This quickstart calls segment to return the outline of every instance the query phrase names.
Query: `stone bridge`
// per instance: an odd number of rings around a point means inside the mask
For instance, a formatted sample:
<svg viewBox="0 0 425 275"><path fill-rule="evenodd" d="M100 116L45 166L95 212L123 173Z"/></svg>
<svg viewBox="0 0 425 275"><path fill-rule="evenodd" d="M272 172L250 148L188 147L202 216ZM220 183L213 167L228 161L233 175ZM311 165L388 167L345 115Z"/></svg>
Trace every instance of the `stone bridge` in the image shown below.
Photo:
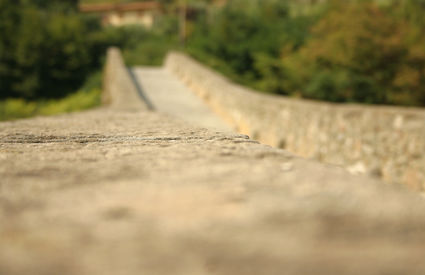
<svg viewBox="0 0 425 275"><path fill-rule="evenodd" d="M249 135L253 139L272 146L288 150L296 155L343 167L354 174L365 174L376 177L388 183L404 184L417 191L425 191L425 109L347 104L336 104L319 102L262 94L234 84L185 55L173 52L168 57L166 64L167 69L180 78L218 114L230 124L237 132Z"/></svg>
<svg viewBox="0 0 425 275"><path fill-rule="evenodd" d="M295 133L273 125L279 118L298 119L290 127L306 128L324 144L326 139L340 142L342 138L329 132L325 139L319 132L322 127L342 129L354 137L363 133L340 123L347 121L353 125L360 107L353 105L347 113L337 106L278 99L278 103L287 106L278 112L277 105L260 107L276 98L253 95L180 54L170 55L165 68L125 68L118 50L110 49L105 73L104 107L86 112L0 123L0 274L12 275L35 274L91 275L96 274L185 274L289 274L425 274L425 202L420 193L409 191L400 185L383 184L377 176L354 175L342 167L298 157L287 151L261 144L234 130L245 132L260 140L289 149L302 141L304 130ZM407 110L395 115L391 109L382 108L392 122L380 127L395 127L401 145L405 133L420 133L415 123L421 119L420 110ZM364 123L370 118L372 127L386 116L366 108L371 114L361 116ZM329 117L317 118L315 128L306 123L325 109L330 112ZM360 165L351 171L369 170L365 160L364 169ZM415 160L420 164L424 157L417 153ZM214 112L218 113L231 124L224 123ZM411 165L415 172L418 179L422 172ZM326 151L321 149L321 158L326 161ZM328 121L333 114L336 126ZM312 115L302 120L303 113ZM416 146L424 146L418 139Z"/></svg>

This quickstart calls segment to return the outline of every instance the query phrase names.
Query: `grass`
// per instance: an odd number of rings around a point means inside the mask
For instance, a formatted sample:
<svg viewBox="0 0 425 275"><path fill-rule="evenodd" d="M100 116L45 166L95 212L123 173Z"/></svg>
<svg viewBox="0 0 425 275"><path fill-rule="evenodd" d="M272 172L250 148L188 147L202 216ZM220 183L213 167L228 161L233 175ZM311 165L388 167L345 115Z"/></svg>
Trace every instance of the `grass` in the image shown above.
<svg viewBox="0 0 425 275"><path fill-rule="evenodd" d="M30 117L40 115L53 115L78 111L89 109L100 105L101 101L101 73L97 72L88 78L84 86L80 90L75 93L71 94L64 98L55 100L41 100L29 101L22 99L7 99L0 102L0 121L10 120Z"/></svg>

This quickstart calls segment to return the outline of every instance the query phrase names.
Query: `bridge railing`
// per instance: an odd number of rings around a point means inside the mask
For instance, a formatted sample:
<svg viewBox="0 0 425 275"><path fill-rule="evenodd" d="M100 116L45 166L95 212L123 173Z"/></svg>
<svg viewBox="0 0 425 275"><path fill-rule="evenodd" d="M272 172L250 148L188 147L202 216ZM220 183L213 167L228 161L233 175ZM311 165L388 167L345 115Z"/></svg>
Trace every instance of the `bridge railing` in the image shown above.
<svg viewBox="0 0 425 275"><path fill-rule="evenodd" d="M124 63L120 50L117 48L109 48L107 54L107 58L104 70L102 102L103 104L108 105L112 108L130 110L146 110L150 108L140 97L138 93L138 89Z"/></svg>
<svg viewBox="0 0 425 275"><path fill-rule="evenodd" d="M317 159L324 162L343 166L353 173L374 175L390 183L403 183L416 190L425 191L425 109L411 108L327 103L262 94L235 84L186 55L174 52L168 55L165 66L187 84L223 118L238 131L264 143L286 149L300 156Z"/></svg>

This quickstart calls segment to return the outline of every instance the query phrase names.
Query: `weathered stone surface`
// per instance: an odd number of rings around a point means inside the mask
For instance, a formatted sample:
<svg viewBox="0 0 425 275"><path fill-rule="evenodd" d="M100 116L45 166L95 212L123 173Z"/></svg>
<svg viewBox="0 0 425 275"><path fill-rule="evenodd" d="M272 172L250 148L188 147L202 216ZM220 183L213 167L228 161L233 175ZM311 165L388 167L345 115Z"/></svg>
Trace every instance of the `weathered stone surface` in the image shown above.
<svg viewBox="0 0 425 275"><path fill-rule="evenodd" d="M107 58L104 71L104 77L102 101L104 105L109 105L109 108L127 110L138 110L140 109L149 110L149 106L144 101L140 100L138 93L138 89L131 77L128 70L125 66L119 48L110 48L107 53Z"/></svg>
<svg viewBox="0 0 425 275"><path fill-rule="evenodd" d="M166 116L144 110L143 105L133 105L126 111L123 107L134 98L123 96L119 107L105 108L77 114L0 123L0 275L32 275L62 274L66 275L207 274L235 275L240 274L398 274L421 275L425 273L425 202L422 197L395 186L385 185L367 177L350 175L344 169L295 157L285 151L260 144L243 135L226 134L195 127ZM118 89L112 98L121 97ZM128 95L129 90L123 90L121 95Z"/></svg>
<svg viewBox="0 0 425 275"><path fill-rule="evenodd" d="M148 112L119 112L106 109L51 118L40 118L0 124L0 274L233 274L424 274L425 228L425 202L420 196L375 182L368 178L351 176L342 169L294 157L286 152L256 143L245 136L224 134L193 127L167 117Z"/></svg>
<svg viewBox="0 0 425 275"><path fill-rule="evenodd" d="M233 83L185 55L173 52L168 57L165 67L178 76L214 109L222 117L239 132L247 134L254 139L273 146L286 149L300 156L316 159L325 162L343 166L355 173L364 173L376 176L390 183L402 183L416 190L425 191L425 113L424 109L351 105L341 105L288 98L257 93Z"/></svg>

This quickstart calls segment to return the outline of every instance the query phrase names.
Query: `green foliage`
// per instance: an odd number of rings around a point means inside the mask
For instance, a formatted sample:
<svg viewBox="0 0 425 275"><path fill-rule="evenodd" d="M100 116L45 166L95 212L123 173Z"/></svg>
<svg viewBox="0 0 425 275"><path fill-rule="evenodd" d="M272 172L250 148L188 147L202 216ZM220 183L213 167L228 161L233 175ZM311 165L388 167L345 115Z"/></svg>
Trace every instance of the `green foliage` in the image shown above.
<svg viewBox="0 0 425 275"><path fill-rule="evenodd" d="M104 51L98 51L100 46L95 37L96 32L100 32L100 25L80 16L75 9L76 1L61 1L57 0L41 1L33 1L0 0L0 98L15 97L21 97L26 99L45 98L59 98L77 90L85 80L87 75L99 66L100 58Z"/></svg>
<svg viewBox="0 0 425 275"><path fill-rule="evenodd" d="M307 29L314 21L314 16L300 16L294 19L290 14L290 10L286 1L268 0L252 0L246 1L237 0L229 2L221 11L212 15L212 19L199 22L188 42L188 52L200 60L216 66L238 82L271 92L287 94L280 80L285 73L278 59L284 47L290 51L295 50L303 44L308 35Z"/></svg>
<svg viewBox="0 0 425 275"><path fill-rule="evenodd" d="M134 48L128 49L124 49L123 54L124 60L127 66L131 66L142 65L155 66L159 66L163 64L163 61L168 51L173 48L173 44L177 44L176 40L170 42L168 39L160 37L155 37L146 40L138 45Z"/></svg>
<svg viewBox="0 0 425 275"><path fill-rule="evenodd" d="M34 115L35 114L38 107L36 102L27 102L23 99L8 99L6 100L0 101L0 121L4 120L8 120L12 119L29 117Z"/></svg>
<svg viewBox="0 0 425 275"><path fill-rule="evenodd" d="M77 12L77 0L0 0L0 100L0 119L27 117L33 115L47 115L85 109L99 104L100 84L100 77L98 73L96 79L86 77L101 69L106 49L111 46L121 47L128 65L160 65L166 53L177 42L174 16L166 16L160 20L153 30L149 31L140 26L130 26L118 28L110 27L103 28L98 17L82 15Z"/></svg>
<svg viewBox="0 0 425 275"><path fill-rule="evenodd" d="M108 47L115 46L122 48L126 60L129 65L160 65L166 53L176 43L175 20L172 16L165 16L151 31L139 26L130 26L118 28L110 27L103 28L98 17L82 15L77 12L77 0L0 0L0 100L0 120L26 117L36 115L48 115L85 109L100 104L100 94L101 86L99 73L89 78L93 71L99 71L104 60L104 55Z"/></svg>
<svg viewBox="0 0 425 275"><path fill-rule="evenodd" d="M365 1L361 0L331 1L323 5L309 5L286 1L270 0L233 0L207 20L198 23L189 40L187 51L196 58L221 71L238 82L263 91L335 102L357 102L379 104L420 105L425 106L425 16L425 0L409 0L397 1L393 0Z"/></svg>
<svg viewBox="0 0 425 275"><path fill-rule="evenodd" d="M411 33L414 27L404 20L395 18L375 4L364 3L362 4L342 4L334 6L331 10L312 30L312 37L305 46L295 54L283 58L284 67L291 71L292 78L286 80L305 97L338 102L359 102L385 104L424 105L425 84L424 80L425 56L419 49L423 46L424 38Z"/></svg>
<svg viewBox="0 0 425 275"><path fill-rule="evenodd" d="M87 82L80 90L61 99L40 100L34 101L30 101L20 98L12 98L0 101L0 121L29 117L37 115L52 115L83 110L95 107L100 104L101 86L101 73L99 72L90 76Z"/></svg>
<svg viewBox="0 0 425 275"><path fill-rule="evenodd" d="M172 27L168 23L170 17L164 17L153 30L146 30L145 28L135 25L137 26L110 27L105 29L97 39L101 41L107 41L109 45L113 45L121 48L123 52L123 56L127 66L143 65L158 66L162 64L165 56L169 50L177 47L177 39L176 32L173 33Z"/></svg>
<svg viewBox="0 0 425 275"><path fill-rule="evenodd" d="M330 1L326 4L313 5L298 1L268 0L231 0L222 8L209 6L212 1L186 0L189 7L185 33L187 37L186 50L196 58L218 70L240 83L267 92L338 102L355 102L410 105L425 105L425 0L384 0L368 1L362 0ZM0 0L0 98L22 98L26 100L12 100L0 103L0 112L28 115L53 113L83 108L95 101L86 91L64 98L62 103L47 104L51 98L59 99L79 90L91 72L100 70L107 46L119 46L122 50L127 65L160 65L167 51L179 47L179 27L178 12L182 2L174 0L161 0L168 14L161 17L152 30L147 30L139 26L101 28L98 17L77 14L77 0ZM108 2L129 2L125 0L112 0ZM84 4L98 0L84 0Z"/></svg>
<svg viewBox="0 0 425 275"><path fill-rule="evenodd" d="M124 3L135 2L139 2L142 0L81 0L80 2L84 4L95 4L112 3L116 4L119 3ZM146 0L144 1L148 1L150 0Z"/></svg>

